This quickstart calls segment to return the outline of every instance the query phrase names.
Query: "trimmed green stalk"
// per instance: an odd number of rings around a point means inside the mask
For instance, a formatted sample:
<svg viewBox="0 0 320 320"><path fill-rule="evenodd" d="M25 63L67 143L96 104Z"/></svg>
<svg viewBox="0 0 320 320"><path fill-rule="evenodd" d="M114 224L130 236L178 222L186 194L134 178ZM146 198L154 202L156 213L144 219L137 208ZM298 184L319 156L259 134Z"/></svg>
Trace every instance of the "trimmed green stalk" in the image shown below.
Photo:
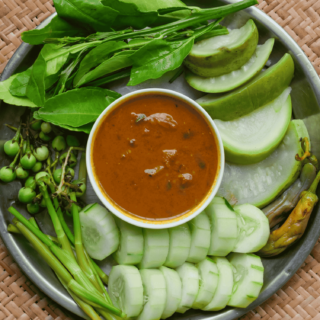
<svg viewBox="0 0 320 320"><path fill-rule="evenodd" d="M30 217L32 218L29 218L29 222L36 228L41 231L34 217ZM57 238L46 234L46 237L56 244L58 244L60 247L60 244Z"/></svg>
<svg viewBox="0 0 320 320"><path fill-rule="evenodd" d="M43 196L46 203L47 209L53 223L55 231L57 235L57 237L63 249L69 252L74 259L75 260L73 252L69 241L60 223L60 221L55 210L48 192L47 188L43 182L40 182L39 185L40 190Z"/></svg>

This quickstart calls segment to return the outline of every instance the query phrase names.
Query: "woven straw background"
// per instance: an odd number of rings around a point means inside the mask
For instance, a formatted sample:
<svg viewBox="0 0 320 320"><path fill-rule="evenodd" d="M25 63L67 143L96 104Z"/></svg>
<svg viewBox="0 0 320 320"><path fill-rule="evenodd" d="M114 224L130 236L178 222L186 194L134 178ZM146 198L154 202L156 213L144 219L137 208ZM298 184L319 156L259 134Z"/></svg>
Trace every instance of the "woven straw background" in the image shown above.
<svg viewBox="0 0 320 320"><path fill-rule="evenodd" d="M319 240L303 265L289 282L266 302L240 319L242 320L257 319L268 320L293 319L320 320L320 245ZM28 279L23 274L5 247L0 238L0 320L26 320L30 319L35 320L74 320L78 318L64 310L47 297ZM259 0L259 8L271 17L285 29L304 51L320 76L320 0ZM2 72L7 62L21 43L20 35L24 31L34 28L55 11L51 0L0 0L0 73Z"/></svg>

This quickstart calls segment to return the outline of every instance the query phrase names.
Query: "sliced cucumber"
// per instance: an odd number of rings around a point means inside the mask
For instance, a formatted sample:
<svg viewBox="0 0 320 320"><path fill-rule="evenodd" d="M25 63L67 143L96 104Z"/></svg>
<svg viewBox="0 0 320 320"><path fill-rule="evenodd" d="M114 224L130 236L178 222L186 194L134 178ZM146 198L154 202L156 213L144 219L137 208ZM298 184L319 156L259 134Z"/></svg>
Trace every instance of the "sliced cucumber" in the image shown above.
<svg viewBox="0 0 320 320"><path fill-rule="evenodd" d="M195 300L198 293L199 287L199 276L198 269L191 263L186 262L181 266L176 269L176 270L179 275L182 284L182 288L181 301L177 310L180 313L184 313L191 308Z"/></svg>
<svg viewBox="0 0 320 320"><path fill-rule="evenodd" d="M255 51L250 59L240 69L215 77L202 77L195 74L190 71L186 73L186 80L190 86L200 91L208 93L219 93L229 91L234 89L238 87L248 81L259 73L265 65L270 55L273 48L274 42L274 38L268 40L262 45L258 45Z"/></svg>
<svg viewBox="0 0 320 320"><path fill-rule="evenodd" d="M185 60L186 66L195 74L206 77L218 76L238 69L248 61L254 52L258 43L258 31L252 19L248 21L242 28L231 30L228 35L218 36L200 41L196 42L191 51Z"/></svg>
<svg viewBox="0 0 320 320"><path fill-rule="evenodd" d="M152 269L144 269L140 271L143 287L144 303L143 309L139 316L135 319L140 320L159 320L164 310L166 301L166 284L164 276L160 270Z"/></svg>
<svg viewBox="0 0 320 320"><path fill-rule="evenodd" d="M188 256L191 242L191 236L190 231L188 225L184 224L177 227L172 228L168 229L169 235L169 240L170 242L168 255L164 264L166 266L171 268L175 268L183 264L186 260Z"/></svg>
<svg viewBox="0 0 320 320"><path fill-rule="evenodd" d="M209 219L205 213L206 212L202 212L196 217L187 223L189 227L191 234L191 243L188 256L186 261L190 262L195 263L201 262L207 256L210 244L211 233L210 228L210 223Z"/></svg>
<svg viewBox="0 0 320 320"><path fill-rule="evenodd" d="M198 269L199 275L199 291L194 303L192 307L194 309L203 309L212 299L215 292L217 288L219 277L219 272L217 267L214 261L207 257L206 259L196 265Z"/></svg>
<svg viewBox="0 0 320 320"><path fill-rule="evenodd" d="M133 266L126 266L118 265L112 267L109 277L108 288L109 293L111 300L115 307L116 307L123 311L127 316L129 318L138 316L142 310L143 306L143 287L141 277L139 272L137 268Z"/></svg>
<svg viewBox="0 0 320 320"><path fill-rule="evenodd" d="M219 276L217 288L212 299L207 306L204 307L203 310L210 311L216 311L225 308L231 296L233 287L233 277L232 266L226 258L222 257L212 257L212 259L216 264L219 272Z"/></svg>
<svg viewBox="0 0 320 320"><path fill-rule="evenodd" d="M120 231L120 244L118 250L113 254L113 258L115 259L118 264L125 265L135 265L141 262L143 254L143 247L144 241L143 236L142 229L127 223L120 219L116 219L116 223Z"/></svg>
<svg viewBox="0 0 320 320"><path fill-rule="evenodd" d="M277 63L250 80L250 81L238 88L230 92L223 94L209 94L197 100L196 100L209 114L214 119L219 119L225 121L233 120L241 117L259 108L275 99L289 86L294 74L294 63L292 58L289 54L285 54Z"/></svg>
<svg viewBox="0 0 320 320"><path fill-rule="evenodd" d="M169 234L168 229L159 229L155 230L151 229L142 229L144 238L144 248L143 257L139 265L139 269L156 268L160 267L165 263L169 250Z"/></svg>
<svg viewBox="0 0 320 320"><path fill-rule="evenodd" d="M104 207L96 203L88 205L79 213L83 242L85 248L89 255L93 258L99 260L103 260L117 250L119 245L119 232L112 214Z"/></svg>
<svg viewBox="0 0 320 320"><path fill-rule="evenodd" d="M211 255L221 256L225 256L231 252L235 246L237 241L238 233L237 218L235 212L231 209L228 206L223 198L215 197L205 210L211 224L211 239L210 246L208 254Z"/></svg>
<svg viewBox="0 0 320 320"><path fill-rule="evenodd" d="M177 310L181 301L181 286L182 286L180 278L177 272L173 270L163 266L158 269L162 272L166 282L166 301L164 310L162 314L161 319L165 319L173 315Z"/></svg>
<svg viewBox="0 0 320 320"><path fill-rule="evenodd" d="M262 211L258 208L250 204L242 204L234 207L237 217L239 233L235 248L231 251L241 253L249 253L256 252L266 245L270 234L270 228L268 219Z"/></svg>
<svg viewBox="0 0 320 320"><path fill-rule="evenodd" d="M292 108L290 94L291 88L287 88L278 98L266 105L236 120L226 122L219 120L214 120L217 126L221 135L225 152L226 161L239 164L249 164L256 163L263 160L271 154L281 142L286 133L291 120Z"/></svg>
<svg viewBox="0 0 320 320"><path fill-rule="evenodd" d="M225 197L232 205L239 204L249 203L260 208L264 207L290 186L297 178L302 167L302 163L294 159L296 154L302 155L303 151L301 147L300 138L309 137L307 130L302 120L292 120L290 124L287 132L282 142L276 150L267 158L259 163L248 165L238 165L226 163L223 179L220 187L218 191L218 196Z"/></svg>
<svg viewBox="0 0 320 320"><path fill-rule="evenodd" d="M260 257L250 254L233 253L227 257L232 266L234 282L233 288L232 295L228 303L229 306L245 308L251 303L258 297L260 292L263 285L263 280L264 268L261 261Z"/></svg>

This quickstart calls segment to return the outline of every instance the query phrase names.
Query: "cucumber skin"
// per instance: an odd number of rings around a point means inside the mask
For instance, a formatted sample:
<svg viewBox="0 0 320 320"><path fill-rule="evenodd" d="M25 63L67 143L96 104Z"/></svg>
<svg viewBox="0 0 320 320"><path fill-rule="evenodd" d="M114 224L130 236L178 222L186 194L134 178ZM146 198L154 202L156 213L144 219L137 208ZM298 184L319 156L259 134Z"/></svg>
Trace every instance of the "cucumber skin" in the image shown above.
<svg viewBox="0 0 320 320"><path fill-rule="evenodd" d="M290 100L289 102L291 107L289 111L287 126L286 127L283 131L281 136L279 136L274 145L270 148L266 148L259 152L258 154L254 153L246 153L238 152L232 147L228 144L223 141L225 156L226 161L231 163L240 164L244 165L257 163L265 159L271 154L275 151L282 141L287 131L290 124L292 111L292 104L290 94L288 98Z"/></svg>
<svg viewBox="0 0 320 320"><path fill-rule="evenodd" d="M247 62L255 51L258 43L259 36L257 28L251 19L246 23L250 25L252 31L247 36L242 44L235 49L229 49L225 47L216 50L211 56L201 57L192 54L192 50L185 60L185 65L194 73L200 76L208 77L219 76L224 74L229 73L240 68Z"/></svg>
<svg viewBox="0 0 320 320"><path fill-rule="evenodd" d="M206 110L213 119L219 119L225 121L237 119L259 108L275 99L289 86L294 74L294 63L290 54L286 53L277 64L274 65L245 84L232 92L222 95L215 95L211 100L201 98L195 101L198 103Z"/></svg>

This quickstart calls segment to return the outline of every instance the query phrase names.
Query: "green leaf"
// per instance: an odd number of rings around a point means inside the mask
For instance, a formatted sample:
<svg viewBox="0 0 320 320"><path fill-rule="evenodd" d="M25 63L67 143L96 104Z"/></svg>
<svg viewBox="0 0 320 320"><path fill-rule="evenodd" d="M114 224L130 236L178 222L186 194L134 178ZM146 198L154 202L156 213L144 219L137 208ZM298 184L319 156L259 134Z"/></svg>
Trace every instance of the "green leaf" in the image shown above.
<svg viewBox="0 0 320 320"><path fill-rule="evenodd" d="M131 58L134 53L134 51L124 51L120 53L107 60L106 60L97 67L91 71L81 78L82 79L78 82L77 86L80 86L84 84L92 81L99 78L111 73L122 69L128 67L132 65L132 61Z"/></svg>
<svg viewBox="0 0 320 320"><path fill-rule="evenodd" d="M110 42L103 43L99 45L95 48L90 51L83 59L81 62L73 83L76 88L82 77L93 68L95 67L104 61L111 53L121 49L127 46L127 44L123 41L108 41Z"/></svg>
<svg viewBox="0 0 320 320"><path fill-rule="evenodd" d="M80 28L71 24L58 16L55 16L48 25L41 29L36 29L28 31L23 32L21 35L22 40L27 43L34 45L43 44L45 39L52 38L61 38L67 36L73 37L74 36L83 36L87 34L85 31Z"/></svg>
<svg viewBox="0 0 320 320"><path fill-rule="evenodd" d="M0 82L0 100L3 100L5 103L13 105L28 107L37 107L32 101L25 97L16 97L11 94L9 90L10 87L15 78L19 75L17 73L6 80Z"/></svg>
<svg viewBox="0 0 320 320"><path fill-rule="evenodd" d="M43 108L39 109L37 116L43 120L60 126L64 125L69 127L78 128L89 123L94 122L104 109L116 99L106 95L110 94L110 90L105 90L101 88L87 87L89 88L83 88L71 90L51 98L47 100Z"/></svg>
<svg viewBox="0 0 320 320"><path fill-rule="evenodd" d="M29 81L26 90L26 94L29 99L34 102L37 106L41 107L44 105L45 99L45 85L46 67L46 62L41 53L40 51L40 53L34 64L33 64L31 73Z"/></svg>
<svg viewBox="0 0 320 320"><path fill-rule="evenodd" d="M135 52L131 57L133 63L133 67L131 71L131 76L128 85L133 86L150 79L157 79L167 72L178 68L191 50L194 42L194 37L184 40L169 42L163 40L154 40Z"/></svg>
<svg viewBox="0 0 320 320"><path fill-rule="evenodd" d="M158 1L150 0L102 0L102 3L106 6L110 7L118 11L119 15L114 23L113 27L119 29L125 28L131 26L137 29L142 29L152 24L159 18L158 9L167 9L178 8L182 8L186 7L184 3L179 0L156 0Z"/></svg>
<svg viewBox="0 0 320 320"><path fill-rule="evenodd" d="M90 30L101 31L110 31L112 25L118 15L118 12L112 8L106 7L98 0L54 0L54 5L57 12L60 17L78 24L82 27L84 27Z"/></svg>
<svg viewBox="0 0 320 320"><path fill-rule="evenodd" d="M29 68L23 72L19 73L12 82L9 89L10 93L14 96L18 96L21 97L26 96L26 91L28 83L30 78L32 67Z"/></svg>

